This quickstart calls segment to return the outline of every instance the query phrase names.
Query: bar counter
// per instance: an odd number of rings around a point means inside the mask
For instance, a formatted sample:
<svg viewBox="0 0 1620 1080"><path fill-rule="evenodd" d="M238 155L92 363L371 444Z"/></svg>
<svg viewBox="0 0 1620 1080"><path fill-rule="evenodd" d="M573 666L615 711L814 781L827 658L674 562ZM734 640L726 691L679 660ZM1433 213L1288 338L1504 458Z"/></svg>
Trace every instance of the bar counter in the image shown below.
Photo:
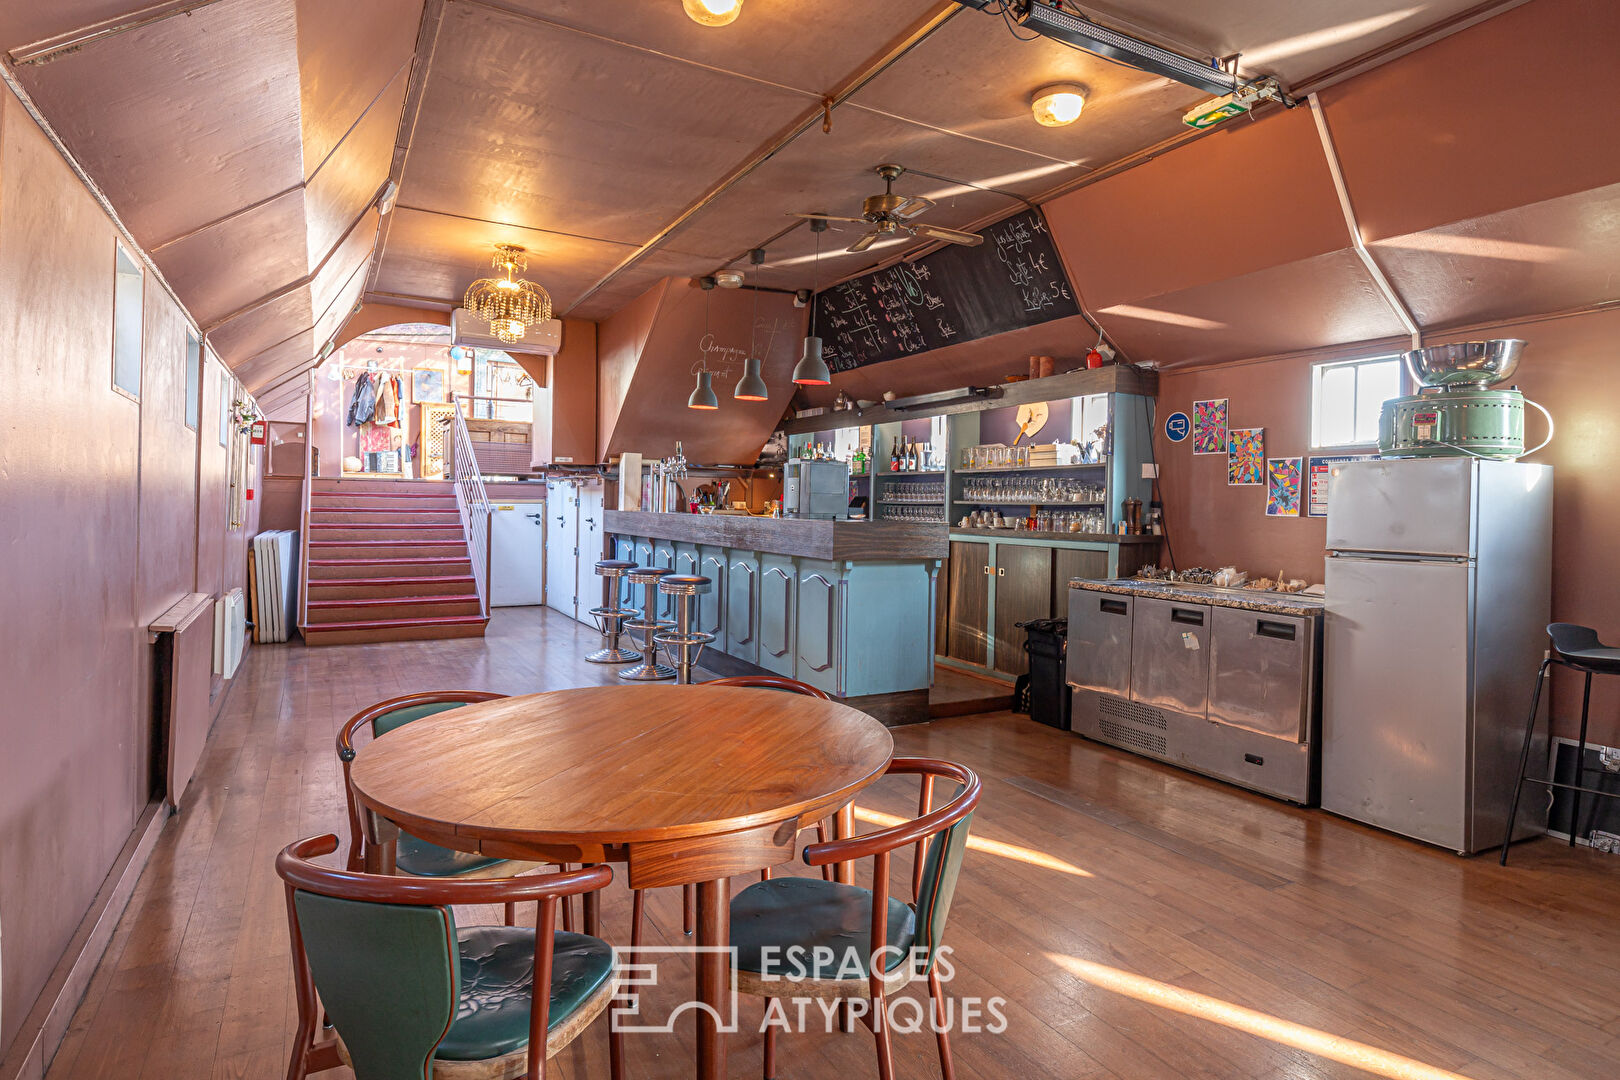
<svg viewBox="0 0 1620 1080"><path fill-rule="evenodd" d="M607 510L603 518L615 558L710 579L710 592L696 598L695 624L715 638L699 659L701 666L724 675L767 672L806 682L890 724L926 721L933 672L936 580L950 546L946 526L898 522L845 521ZM625 587L620 603L638 609L645 603L640 589ZM655 606L660 619L674 618L671 597L660 597Z"/></svg>

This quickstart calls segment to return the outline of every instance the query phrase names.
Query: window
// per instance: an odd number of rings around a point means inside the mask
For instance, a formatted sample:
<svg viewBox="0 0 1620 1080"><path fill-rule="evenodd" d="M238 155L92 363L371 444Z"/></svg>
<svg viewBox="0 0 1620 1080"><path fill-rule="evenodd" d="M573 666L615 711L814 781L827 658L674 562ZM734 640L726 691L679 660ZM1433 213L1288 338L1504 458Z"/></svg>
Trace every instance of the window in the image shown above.
<svg viewBox="0 0 1620 1080"><path fill-rule="evenodd" d="M141 381L143 311L143 272L138 262L129 254L121 243L115 243L115 283L113 325L113 387L133 399L139 401Z"/></svg>
<svg viewBox="0 0 1620 1080"><path fill-rule="evenodd" d="M186 337L186 344L184 360L185 368L185 391L184 418L185 426L194 431L198 430L200 418L201 367L202 359L201 340L188 330Z"/></svg>
<svg viewBox="0 0 1620 1080"><path fill-rule="evenodd" d="M1314 364L1312 378L1312 448L1371 446L1377 444L1379 421L1382 403L1401 394L1400 360L1394 356Z"/></svg>

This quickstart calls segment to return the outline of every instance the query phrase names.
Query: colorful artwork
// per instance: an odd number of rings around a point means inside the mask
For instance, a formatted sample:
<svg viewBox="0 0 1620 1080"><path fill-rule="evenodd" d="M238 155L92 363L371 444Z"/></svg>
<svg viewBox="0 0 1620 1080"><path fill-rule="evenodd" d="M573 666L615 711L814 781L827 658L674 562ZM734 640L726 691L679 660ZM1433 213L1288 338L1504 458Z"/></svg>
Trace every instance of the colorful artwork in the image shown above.
<svg viewBox="0 0 1620 1080"><path fill-rule="evenodd" d="M1227 399L1214 399L1194 402L1193 427L1193 454L1223 454L1227 452Z"/></svg>
<svg viewBox="0 0 1620 1080"><path fill-rule="evenodd" d="M1235 428L1228 431L1228 485L1260 486L1265 482L1263 428Z"/></svg>
<svg viewBox="0 0 1620 1080"><path fill-rule="evenodd" d="M411 394L414 403L432 403L443 404L449 401L445 370L441 368L419 368L411 371L412 379Z"/></svg>
<svg viewBox="0 0 1620 1080"><path fill-rule="evenodd" d="M1270 459L1267 463L1267 493L1266 514L1270 516L1299 517L1301 508L1302 460L1299 456L1288 458Z"/></svg>

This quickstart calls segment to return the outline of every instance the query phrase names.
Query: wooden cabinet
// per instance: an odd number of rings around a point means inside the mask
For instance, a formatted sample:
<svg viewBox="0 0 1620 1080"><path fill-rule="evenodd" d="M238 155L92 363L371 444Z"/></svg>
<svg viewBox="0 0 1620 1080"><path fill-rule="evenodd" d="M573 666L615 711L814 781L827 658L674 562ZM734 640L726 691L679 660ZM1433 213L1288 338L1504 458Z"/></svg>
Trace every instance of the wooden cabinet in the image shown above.
<svg viewBox="0 0 1620 1080"><path fill-rule="evenodd" d="M840 653L839 570L835 565L805 561L799 564L797 587L798 609L796 623L796 645L798 678L829 693L837 693L835 666Z"/></svg>
<svg viewBox="0 0 1620 1080"><path fill-rule="evenodd" d="M796 591L797 581L796 569L792 557L771 554L762 556L760 566L760 609L758 665L777 674L793 677L795 670Z"/></svg>
<svg viewBox="0 0 1620 1080"><path fill-rule="evenodd" d="M1028 671L1028 657L1023 647L1026 632L1018 627L1018 623L1052 617L1053 550L1046 547L1004 544L998 543L993 554L994 620L994 640L993 669L1003 674L1018 675Z"/></svg>
<svg viewBox="0 0 1620 1080"><path fill-rule="evenodd" d="M990 542L953 541L950 546L949 569L949 618L945 655L968 664L983 665L987 663L988 653L987 628L989 620L989 600Z"/></svg>
<svg viewBox="0 0 1620 1080"><path fill-rule="evenodd" d="M724 581L725 613L725 653L752 664L758 662L759 646L758 637L760 610L759 556L753 552L729 551Z"/></svg>
<svg viewBox="0 0 1620 1080"><path fill-rule="evenodd" d="M726 551L722 548L704 545L699 548L698 574L710 580L709 591L694 598L695 606L694 623L698 630L714 635L716 644L723 650L725 638L725 615L726 611L725 592L727 565Z"/></svg>
<svg viewBox="0 0 1620 1080"><path fill-rule="evenodd" d="M1052 597L1052 616L1061 616L1067 611L1069 600L1069 581L1076 578L1105 579L1115 575L1110 573L1110 552L1103 550L1068 548L1053 548Z"/></svg>

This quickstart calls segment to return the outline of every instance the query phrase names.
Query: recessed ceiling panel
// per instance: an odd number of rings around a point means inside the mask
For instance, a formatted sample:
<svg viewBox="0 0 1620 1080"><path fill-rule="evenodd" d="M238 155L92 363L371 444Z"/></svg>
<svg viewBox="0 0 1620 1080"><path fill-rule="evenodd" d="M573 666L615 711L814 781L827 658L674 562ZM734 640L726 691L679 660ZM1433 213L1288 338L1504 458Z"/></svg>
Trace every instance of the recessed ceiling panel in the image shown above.
<svg viewBox="0 0 1620 1080"><path fill-rule="evenodd" d="M314 322L309 286L303 285L238 316L218 327L208 331L208 340L223 361L232 368L252 357L284 341L294 334L308 329Z"/></svg>
<svg viewBox="0 0 1620 1080"><path fill-rule="evenodd" d="M48 63L16 69L17 76L47 116L67 147L94 177L143 247L153 247L298 185L303 180L295 28L292 6L284 0L231 0L102 40Z"/></svg>
<svg viewBox="0 0 1620 1080"><path fill-rule="evenodd" d="M1180 116L1205 96L1195 89L1131 69L1041 36L1028 41L1013 36L1001 20L965 11L854 96L852 102L932 126L1030 152L1051 159L1095 168L1185 131ZM1034 120L1029 102L1036 89L1063 82L1083 88L1087 97L1080 119L1065 127L1045 128ZM1084 170L1006 179L1003 183L1029 195L1047 191Z"/></svg>
<svg viewBox="0 0 1620 1080"><path fill-rule="evenodd" d="M295 189L151 252L152 257L195 319L203 326L212 325L256 300L304 277L308 271L303 239L305 226L305 191Z"/></svg>
<svg viewBox="0 0 1620 1080"><path fill-rule="evenodd" d="M322 260L371 201L388 178L407 80L403 70L384 94L370 107L307 185L309 251L311 269Z"/></svg>
<svg viewBox="0 0 1620 1080"><path fill-rule="evenodd" d="M624 243L641 243L657 232L721 176L814 103L813 99L680 62L662 59L523 17L461 3L447 5L402 184L401 205ZM629 9L613 4L622 20Z"/></svg>
<svg viewBox="0 0 1620 1080"><path fill-rule="evenodd" d="M655 52L819 95L830 90L866 59L875 55L935 9L951 6L930 0L747 0L738 19L727 27L703 27L686 17L679 0L646 0L630 5L592 0L507 0L507 6L533 13L539 18L618 40Z"/></svg>
<svg viewBox="0 0 1620 1080"><path fill-rule="evenodd" d="M423 0L296 0L305 174L313 173L384 90L408 69L414 53ZM393 119L397 130L399 115L396 106Z"/></svg>

